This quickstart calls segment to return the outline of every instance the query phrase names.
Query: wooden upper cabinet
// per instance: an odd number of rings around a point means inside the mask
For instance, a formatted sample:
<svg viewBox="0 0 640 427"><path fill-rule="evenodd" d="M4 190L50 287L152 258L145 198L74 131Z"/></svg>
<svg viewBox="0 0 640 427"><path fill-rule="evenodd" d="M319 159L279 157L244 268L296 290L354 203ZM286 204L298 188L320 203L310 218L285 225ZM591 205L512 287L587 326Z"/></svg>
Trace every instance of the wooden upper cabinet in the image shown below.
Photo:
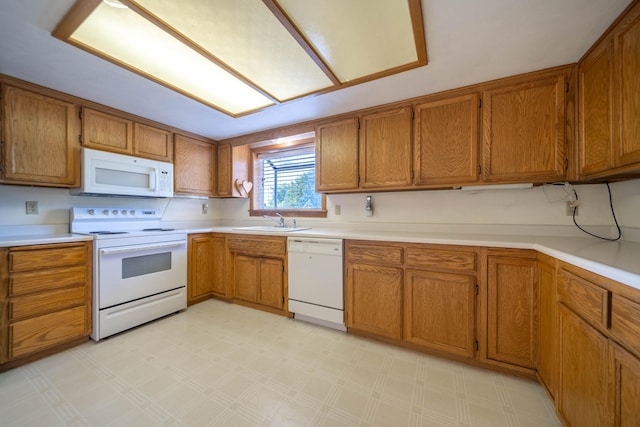
<svg viewBox="0 0 640 427"><path fill-rule="evenodd" d="M217 188L216 195L219 197L248 197L252 189L253 185L249 177L250 150L248 145L234 146L230 144L219 144L217 147Z"/></svg>
<svg viewBox="0 0 640 427"><path fill-rule="evenodd" d="M618 116L618 124L620 131L619 143L616 152L617 164L622 166L640 162L640 102L638 98L640 91L640 3L636 5L624 19L614 33L615 52L616 56L618 85L617 89L619 98L618 103L620 110Z"/></svg>
<svg viewBox="0 0 640 427"><path fill-rule="evenodd" d="M129 155L133 153L133 121L109 114L97 111L84 107L82 110L82 145L85 147Z"/></svg>
<svg viewBox="0 0 640 427"><path fill-rule="evenodd" d="M133 155L167 162L171 162L173 157L173 148L172 133L166 130L138 123L134 123L133 130Z"/></svg>
<svg viewBox="0 0 640 427"><path fill-rule="evenodd" d="M317 126L315 131L316 169L316 192L328 192L358 189L358 130L359 122L357 118L349 119Z"/></svg>
<svg viewBox="0 0 640 427"><path fill-rule="evenodd" d="M532 78L526 82L499 87L483 92L483 181L528 182L539 183L565 180L565 79L563 75L556 76Z"/></svg>
<svg viewBox="0 0 640 427"><path fill-rule="evenodd" d="M2 99L3 113L2 182L21 184L33 184L45 186L72 187L79 185L79 148L80 122L76 105L15 87L2 85L3 93Z"/></svg>
<svg viewBox="0 0 640 427"><path fill-rule="evenodd" d="M361 116L359 157L360 175L360 188L367 189L405 188L411 186L412 179L412 106L404 107Z"/></svg>
<svg viewBox="0 0 640 427"><path fill-rule="evenodd" d="M415 118L414 127L414 156L415 173L414 184L418 186L459 185L476 182L478 178L477 168L478 164L479 104L479 94L470 94L463 96L414 105Z"/></svg>
<svg viewBox="0 0 640 427"><path fill-rule="evenodd" d="M609 169L614 166L613 152L614 140L614 96L614 81L613 40L610 38L589 54L580 64L578 73L579 83L579 137L580 175L586 177Z"/></svg>
<svg viewBox="0 0 640 427"><path fill-rule="evenodd" d="M216 145L201 140L192 138L179 134L175 134L174 147L174 193L208 196L215 196L215 190Z"/></svg>

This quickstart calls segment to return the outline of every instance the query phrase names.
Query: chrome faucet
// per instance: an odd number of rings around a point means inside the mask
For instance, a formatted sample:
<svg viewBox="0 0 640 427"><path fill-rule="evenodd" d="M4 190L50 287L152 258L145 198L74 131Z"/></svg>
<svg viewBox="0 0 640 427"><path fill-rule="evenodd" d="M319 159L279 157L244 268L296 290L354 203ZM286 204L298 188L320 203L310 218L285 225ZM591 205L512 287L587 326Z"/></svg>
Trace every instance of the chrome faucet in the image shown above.
<svg viewBox="0 0 640 427"><path fill-rule="evenodd" d="M286 227L285 223L285 219L281 214L277 213L275 214L280 218L276 218L272 216L267 215L263 215L264 218L269 219L277 223L278 224L277 226L282 228Z"/></svg>

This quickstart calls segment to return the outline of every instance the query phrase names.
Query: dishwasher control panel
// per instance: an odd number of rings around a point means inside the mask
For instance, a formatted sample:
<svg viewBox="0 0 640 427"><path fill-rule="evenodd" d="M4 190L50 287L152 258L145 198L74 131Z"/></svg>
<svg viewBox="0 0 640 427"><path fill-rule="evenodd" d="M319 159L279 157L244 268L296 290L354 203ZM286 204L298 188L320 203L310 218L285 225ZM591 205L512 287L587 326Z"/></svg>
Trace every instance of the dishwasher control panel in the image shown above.
<svg viewBox="0 0 640 427"><path fill-rule="evenodd" d="M288 237L288 252L294 252L309 253L331 255L342 256L343 248L343 243L342 239L318 238L304 238Z"/></svg>

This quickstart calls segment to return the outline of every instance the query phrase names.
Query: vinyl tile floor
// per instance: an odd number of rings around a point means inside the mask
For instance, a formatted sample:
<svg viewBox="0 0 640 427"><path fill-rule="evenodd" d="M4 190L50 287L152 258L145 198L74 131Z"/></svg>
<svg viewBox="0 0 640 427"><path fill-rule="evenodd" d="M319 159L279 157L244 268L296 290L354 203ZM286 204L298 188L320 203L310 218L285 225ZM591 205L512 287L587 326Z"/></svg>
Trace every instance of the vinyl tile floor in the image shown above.
<svg viewBox="0 0 640 427"><path fill-rule="evenodd" d="M483 426L544 427L561 425L541 385L535 382L457 363L256 310L210 299L173 315L95 343L91 341L66 351L0 374L0 426L282 426Z"/></svg>

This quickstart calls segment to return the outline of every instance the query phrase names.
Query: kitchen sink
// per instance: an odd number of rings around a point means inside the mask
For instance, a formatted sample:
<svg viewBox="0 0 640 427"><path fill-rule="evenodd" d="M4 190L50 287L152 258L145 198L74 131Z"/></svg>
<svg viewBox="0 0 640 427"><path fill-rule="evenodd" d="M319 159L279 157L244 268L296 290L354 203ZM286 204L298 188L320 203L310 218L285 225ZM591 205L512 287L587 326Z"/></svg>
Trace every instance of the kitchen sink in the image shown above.
<svg viewBox="0 0 640 427"><path fill-rule="evenodd" d="M307 227L306 228L300 227L296 227L298 228L290 227L268 226L249 226L245 227L235 227L231 229L236 230L245 231L268 232L293 232L307 230L311 228Z"/></svg>

